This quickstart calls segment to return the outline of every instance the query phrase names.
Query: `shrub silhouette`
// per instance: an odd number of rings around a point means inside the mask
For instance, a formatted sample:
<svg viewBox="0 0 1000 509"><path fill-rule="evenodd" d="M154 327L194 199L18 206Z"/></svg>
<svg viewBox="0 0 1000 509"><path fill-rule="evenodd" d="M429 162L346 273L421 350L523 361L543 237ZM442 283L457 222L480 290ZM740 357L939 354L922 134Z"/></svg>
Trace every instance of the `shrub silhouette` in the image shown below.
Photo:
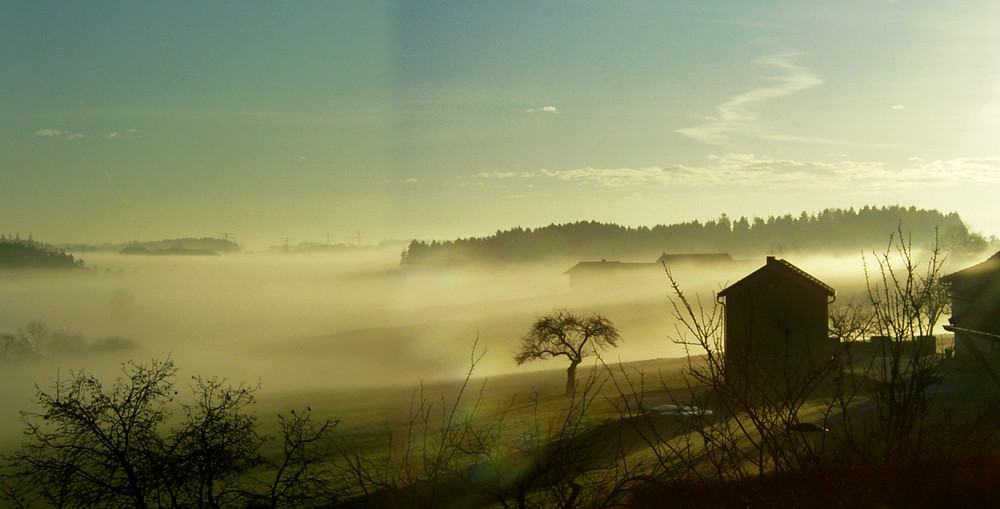
<svg viewBox="0 0 1000 509"><path fill-rule="evenodd" d="M172 361L154 361L147 365L128 363L122 366L123 375L107 388L96 376L84 372L72 373L68 379L57 380L52 391L38 390L36 401L42 410L22 413L27 441L14 453L6 457L1 496L14 506L25 507L43 504L58 507L223 507L252 504L264 507L297 507L305 501L316 504L333 499L325 486L324 455L315 452L330 440L335 421L314 422L308 412L281 421L283 457L276 461L265 458L260 449L270 438L258 434L256 417L246 411L253 403L257 386L242 384L233 387L218 378L193 377L194 403L180 405L183 415L180 426L166 430L174 401L176 369Z"/></svg>

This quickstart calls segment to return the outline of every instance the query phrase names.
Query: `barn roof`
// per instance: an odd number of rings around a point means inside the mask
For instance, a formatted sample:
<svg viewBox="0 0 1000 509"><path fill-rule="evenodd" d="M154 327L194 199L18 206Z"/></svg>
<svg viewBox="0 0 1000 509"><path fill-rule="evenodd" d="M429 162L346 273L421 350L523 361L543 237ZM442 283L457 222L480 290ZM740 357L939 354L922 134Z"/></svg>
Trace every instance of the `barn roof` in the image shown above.
<svg viewBox="0 0 1000 509"><path fill-rule="evenodd" d="M569 274L583 272L609 272L639 270L648 270L654 268L660 268L660 265L656 263L630 262L612 261L603 260L599 261L590 261L580 262L564 272L564 274Z"/></svg>
<svg viewBox="0 0 1000 509"><path fill-rule="evenodd" d="M713 263L730 262L734 261L729 253L686 253L680 254L663 252L656 263L677 263L692 262Z"/></svg>
<svg viewBox="0 0 1000 509"><path fill-rule="evenodd" d="M777 277L789 277L808 285L812 286L822 291L831 297L836 295L836 291L831 287L785 260L779 259L772 256L768 256L765 265L742 279L719 292L717 296L724 297L731 290L737 289L757 282L764 278Z"/></svg>
<svg viewBox="0 0 1000 509"><path fill-rule="evenodd" d="M968 294L978 294L987 288L1000 283L1000 252L998 252L985 261L967 268L942 277L941 281L949 285L953 293Z"/></svg>

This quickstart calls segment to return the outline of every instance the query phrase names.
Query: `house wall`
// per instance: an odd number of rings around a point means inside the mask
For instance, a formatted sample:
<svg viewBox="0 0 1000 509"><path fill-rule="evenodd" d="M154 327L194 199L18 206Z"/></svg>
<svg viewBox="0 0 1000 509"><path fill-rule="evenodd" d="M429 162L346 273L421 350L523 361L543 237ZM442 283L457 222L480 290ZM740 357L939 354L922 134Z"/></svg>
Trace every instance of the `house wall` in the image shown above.
<svg viewBox="0 0 1000 509"><path fill-rule="evenodd" d="M971 298L960 295L953 295L951 301L952 325L968 329L977 330L994 334L1000 334L1000 304L993 302L988 298ZM955 348L956 356L963 358L972 357L966 346L966 341L972 341L982 353L987 354L1000 355L1000 343L977 337L966 336L958 331L955 338Z"/></svg>
<svg viewBox="0 0 1000 509"><path fill-rule="evenodd" d="M776 276L728 290L725 299L726 338L725 343L726 373L734 380L747 379L765 387L786 387L805 376L826 362L833 353L833 346L828 337L828 297L824 291L785 277Z"/></svg>

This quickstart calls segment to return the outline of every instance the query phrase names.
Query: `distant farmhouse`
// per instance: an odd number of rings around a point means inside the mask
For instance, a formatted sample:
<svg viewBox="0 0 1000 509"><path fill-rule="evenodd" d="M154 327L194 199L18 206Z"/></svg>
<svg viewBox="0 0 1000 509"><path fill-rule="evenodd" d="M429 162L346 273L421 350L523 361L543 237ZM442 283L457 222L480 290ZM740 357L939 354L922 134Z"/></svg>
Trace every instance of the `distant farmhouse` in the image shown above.
<svg viewBox="0 0 1000 509"><path fill-rule="evenodd" d="M663 252L656 262L632 262L610 261L605 260L580 262L563 273L570 276L570 286L581 286L600 285L612 283L621 283L646 278L657 275L662 275L665 266L669 267L683 265L705 265L733 263L733 259L728 253L686 254L670 254Z"/></svg>
<svg viewBox="0 0 1000 509"><path fill-rule="evenodd" d="M981 263L942 277L941 281L946 284L951 302L951 312L950 325L944 328L955 333L955 358L971 359L983 355L1000 356L1000 251Z"/></svg>
<svg viewBox="0 0 1000 509"><path fill-rule="evenodd" d="M727 376L736 383L760 389L783 389L822 367L835 350L836 340L828 337L828 306L835 299L836 290L784 260L769 255L764 266L719 292L716 297L724 304L725 333L724 348L724 364Z"/></svg>
<svg viewBox="0 0 1000 509"><path fill-rule="evenodd" d="M657 259L657 265L666 264L667 266L685 264L725 264L735 262L729 253L682 254L669 254L665 252Z"/></svg>

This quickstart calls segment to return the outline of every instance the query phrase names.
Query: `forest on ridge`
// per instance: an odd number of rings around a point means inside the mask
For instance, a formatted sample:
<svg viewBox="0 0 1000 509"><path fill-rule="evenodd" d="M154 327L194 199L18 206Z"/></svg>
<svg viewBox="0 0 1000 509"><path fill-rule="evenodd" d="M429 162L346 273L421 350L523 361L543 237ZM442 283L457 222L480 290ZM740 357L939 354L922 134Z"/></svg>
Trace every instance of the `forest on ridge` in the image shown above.
<svg viewBox="0 0 1000 509"><path fill-rule="evenodd" d="M736 257L750 257L765 254L782 256L797 252L848 254L884 248L891 234L898 229L911 236L916 247L933 245L936 239L944 251L960 257L980 253L997 241L970 230L957 213L903 206L879 207L866 206L860 209L826 209L819 213L748 218L744 216L734 220L723 213L719 218L703 222L697 220L650 227L632 227L589 221L550 225L533 229L516 227L485 237L474 237L445 241L412 241L402 255L401 266L405 268L455 266L473 263L514 263L561 259L582 261L602 259L641 262L653 262L663 253L699 253L726 252Z"/></svg>

